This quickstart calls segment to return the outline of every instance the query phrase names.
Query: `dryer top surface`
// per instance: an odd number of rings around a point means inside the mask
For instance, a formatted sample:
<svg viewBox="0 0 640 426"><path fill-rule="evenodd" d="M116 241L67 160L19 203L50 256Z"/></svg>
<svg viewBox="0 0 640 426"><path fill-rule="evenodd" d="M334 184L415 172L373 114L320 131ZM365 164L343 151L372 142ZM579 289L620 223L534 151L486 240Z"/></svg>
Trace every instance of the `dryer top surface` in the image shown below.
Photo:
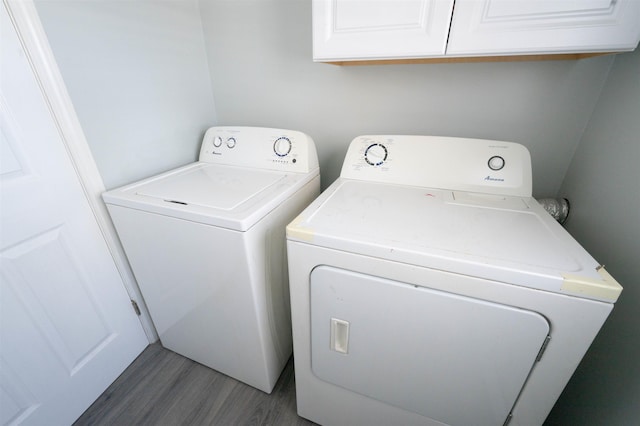
<svg viewBox="0 0 640 426"><path fill-rule="evenodd" d="M587 280L599 281L603 279L596 269L598 264L533 198L454 191L339 178L287 228L287 238L330 248L525 286L557 292L561 292L565 276L580 276Z"/></svg>

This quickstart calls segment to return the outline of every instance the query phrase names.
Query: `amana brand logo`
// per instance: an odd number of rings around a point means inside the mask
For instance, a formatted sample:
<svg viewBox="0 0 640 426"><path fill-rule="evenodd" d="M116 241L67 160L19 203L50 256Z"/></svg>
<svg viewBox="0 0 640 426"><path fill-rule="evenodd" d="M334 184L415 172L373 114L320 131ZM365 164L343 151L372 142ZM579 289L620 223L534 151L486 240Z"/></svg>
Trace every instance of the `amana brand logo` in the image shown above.
<svg viewBox="0 0 640 426"><path fill-rule="evenodd" d="M489 175L484 178L485 181L491 181L504 182L504 179L502 178L494 178Z"/></svg>

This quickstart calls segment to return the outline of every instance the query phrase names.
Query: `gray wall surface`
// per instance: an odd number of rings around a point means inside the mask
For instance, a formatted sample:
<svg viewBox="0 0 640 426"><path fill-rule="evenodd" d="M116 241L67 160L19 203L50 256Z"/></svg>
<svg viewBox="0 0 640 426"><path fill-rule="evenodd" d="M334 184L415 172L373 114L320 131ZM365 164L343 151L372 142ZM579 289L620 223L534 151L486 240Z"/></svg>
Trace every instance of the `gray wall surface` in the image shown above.
<svg viewBox="0 0 640 426"><path fill-rule="evenodd" d="M198 6L196 0L132 1L56 1L36 0L36 7L93 155L106 187L112 188L194 161L205 129L216 122L216 118Z"/></svg>
<svg viewBox="0 0 640 426"><path fill-rule="evenodd" d="M640 423L640 269L640 51L618 55L588 127L572 161L559 193L570 199L572 207L566 227L572 234L625 288L612 313L550 415L547 423L561 425L634 425Z"/></svg>
<svg viewBox="0 0 640 426"><path fill-rule="evenodd" d="M522 143L530 149L533 162L535 196L553 196L557 192L604 83L613 57L607 56L578 61L388 65L372 66L338 66L312 62L311 19L311 2L295 0L201 0L200 5L214 95L220 124L261 125L296 129L307 133L316 141L324 188L338 176L348 144L354 137L364 134L428 134L504 140Z"/></svg>
<svg viewBox="0 0 640 426"><path fill-rule="evenodd" d="M37 8L105 185L110 188L196 160L203 131L210 125L255 125L303 130L314 138L318 149L324 188L338 176L349 141L361 134L429 134L507 140L524 144L532 153L535 197L566 195L573 204L567 229L625 286L621 299L549 418L548 424L615 425L636 424L640 414L640 323L636 314L640 307L640 190L640 149L640 52L575 61L390 65L344 67L312 62L310 0L219 0L57 1L37 0Z"/></svg>

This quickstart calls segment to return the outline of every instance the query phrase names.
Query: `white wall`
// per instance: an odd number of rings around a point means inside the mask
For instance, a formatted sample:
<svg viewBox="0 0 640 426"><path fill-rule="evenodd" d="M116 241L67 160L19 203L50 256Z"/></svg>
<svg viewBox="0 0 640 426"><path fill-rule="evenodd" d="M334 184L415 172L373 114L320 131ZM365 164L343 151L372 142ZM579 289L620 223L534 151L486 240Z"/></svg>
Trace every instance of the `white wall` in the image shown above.
<svg viewBox="0 0 640 426"><path fill-rule="evenodd" d="M199 12L196 0L130 1L100 1L36 0L37 9L81 124L106 187L111 188L155 174L195 160L204 130L216 122L216 117Z"/></svg>
<svg viewBox="0 0 640 426"><path fill-rule="evenodd" d="M640 416L640 324L636 314L640 307L640 246L639 152L640 118L640 52L618 56L607 81L614 56L575 61L341 67L311 62L311 2L307 0L219 0L57 1L37 0L37 7L94 156L108 189L195 160L203 130L213 123L259 125L297 129L309 133L317 143L325 187L337 177L349 140L363 133L402 133L447 135L499 139L524 143L531 151L534 164L534 192L536 196L564 195L571 199L573 207L568 229L625 287L621 300L549 418L549 424L619 425L635 423Z"/></svg>
<svg viewBox="0 0 640 426"><path fill-rule="evenodd" d="M264 125L302 130L312 136L317 143L324 188L337 177L348 143L357 135L371 133L402 133L447 135L505 140L523 143L531 150L534 169L534 195L553 196L557 191L605 80L613 58L609 56L577 61L394 65L344 67L312 62L311 21L311 1L293 0L200 0L206 44L219 123L224 124Z"/></svg>
<svg viewBox="0 0 640 426"><path fill-rule="evenodd" d="M640 423L640 132L640 49L635 52L617 56L590 123L572 161L559 194L570 199L572 207L566 227L574 236L625 288L612 313L549 417L548 424L567 425L631 425Z"/></svg>
<svg viewBox="0 0 640 426"><path fill-rule="evenodd" d="M337 177L347 145L356 136L366 133L396 133L433 134L507 140L523 143L531 150L534 166L534 195L545 196L555 195L614 58L602 57L579 61L402 65L343 67L311 62L311 2L292 0L199 0L201 21L195 0L84 1L62 0L37 0L37 8L107 189L195 160L203 129L214 124L242 124L291 128L308 132L317 143L325 187Z"/></svg>

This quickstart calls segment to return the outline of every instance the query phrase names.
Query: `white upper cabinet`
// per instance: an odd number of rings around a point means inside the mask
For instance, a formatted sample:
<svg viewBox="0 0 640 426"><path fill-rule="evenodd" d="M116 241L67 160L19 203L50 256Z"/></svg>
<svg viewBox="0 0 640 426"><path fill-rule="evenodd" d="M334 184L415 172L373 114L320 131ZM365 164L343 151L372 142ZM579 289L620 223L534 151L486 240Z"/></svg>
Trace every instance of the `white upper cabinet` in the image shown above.
<svg viewBox="0 0 640 426"><path fill-rule="evenodd" d="M313 35L314 61L346 61L410 59L448 57L613 52L634 50L640 39L640 0L313 0Z"/></svg>
<svg viewBox="0 0 640 426"><path fill-rule="evenodd" d="M469 55L563 53L618 51L632 50L637 46L640 35L640 0L456 0L447 50L447 55Z"/></svg>
<svg viewBox="0 0 640 426"><path fill-rule="evenodd" d="M313 56L316 61L411 58L444 55L453 5L453 0L313 0Z"/></svg>

